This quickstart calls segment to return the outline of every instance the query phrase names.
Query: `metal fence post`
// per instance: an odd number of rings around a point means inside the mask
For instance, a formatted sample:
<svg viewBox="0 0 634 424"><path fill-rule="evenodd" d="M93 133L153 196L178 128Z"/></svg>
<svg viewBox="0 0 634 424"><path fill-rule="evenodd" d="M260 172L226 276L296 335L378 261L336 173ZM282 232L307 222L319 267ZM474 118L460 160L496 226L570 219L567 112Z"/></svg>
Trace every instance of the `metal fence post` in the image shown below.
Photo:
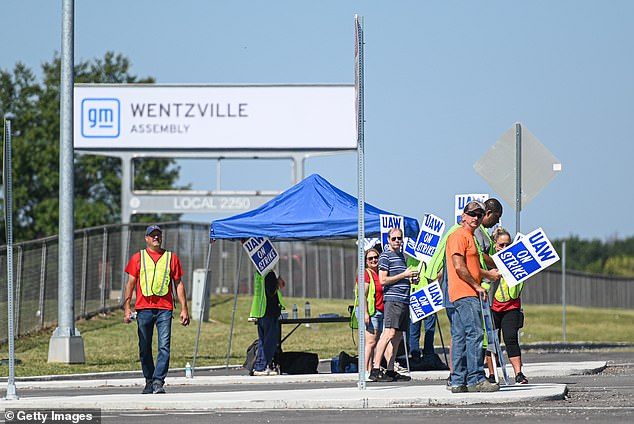
<svg viewBox="0 0 634 424"><path fill-rule="evenodd" d="M86 231L82 231L82 240L83 244L82 249L82 263L81 268L82 270L80 278L80 300L79 317L86 317L86 301L87 281L88 259L88 235Z"/></svg>
<svg viewBox="0 0 634 424"><path fill-rule="evenodd" d="M108 228L104 227L103 233L102 250L101 263L102 261L102 269L100 281L100 303L102 313L106 310L106 299L110 296L107 296L107 291L109 290L108 279L108 268L109 264L108 257L107 252L108 254L109 235Z"/></svg>

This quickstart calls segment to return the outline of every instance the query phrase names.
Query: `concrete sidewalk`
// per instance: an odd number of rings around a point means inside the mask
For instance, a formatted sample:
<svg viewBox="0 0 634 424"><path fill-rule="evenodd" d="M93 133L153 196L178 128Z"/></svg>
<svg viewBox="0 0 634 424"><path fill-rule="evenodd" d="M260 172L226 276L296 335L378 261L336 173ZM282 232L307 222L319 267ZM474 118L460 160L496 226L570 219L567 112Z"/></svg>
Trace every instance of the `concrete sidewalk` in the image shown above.
<svg viewBox="0 0 634 424"><path fill-rule="evenodd" d="M445 384L438 384L438 380L445 381L448 375L448 371L416 371L411 373L413 383L379 383L367 382L365 391L357 388L358 374L334 374L286 375L259 377L243 376L195 376L192 380L181 377L168 377L166 384L167 393L160 395L123 394L81 395L81 388L108 387L138 387L140 391L144 382L141 378L107 378L81 379L38 381L16 381L17 391L36 388L47 389L62 388L79 389L76 396L23 397L18 400L2 400L0 406L6 409L17 408L65 408L115 410L178 410L297 409L301 408L320 409L339 409L420 407L432 405L464 405L482 403L504 403L563 399L567 390L565 384L535 384L502 386L498 393L471 393L453 394L446 390ZM587 362L562 362L527 364L523 369L528 378L589 374L599 372L608 364L603 361ZM244 390L185 393L179 393L179 387L194 386L235 385L244 385ZM292 388L293 384L311 382L350 382L350 387L320 388ZM265 383L277 386L275 390L250 390L248 386ZM424 382L437 380L433 386ZM6 382L1 386L6 390Z"/></svg>

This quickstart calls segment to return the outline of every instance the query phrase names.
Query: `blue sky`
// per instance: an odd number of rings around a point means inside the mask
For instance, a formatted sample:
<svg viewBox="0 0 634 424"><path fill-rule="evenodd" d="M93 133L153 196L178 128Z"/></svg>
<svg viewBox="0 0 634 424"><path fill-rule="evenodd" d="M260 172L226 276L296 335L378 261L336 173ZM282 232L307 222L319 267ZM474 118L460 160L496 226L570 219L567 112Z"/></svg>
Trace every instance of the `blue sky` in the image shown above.
<svg viewBox="0 0 634 424"><path fill-rule="evenodd" d="M563 170L521 213L521 229L525 234L541 226L551 239L569 236L606 239L634 236L634 223L622 215L634 209L633 135L629 127L634 117L634 25L634 1L617 1L396 1L326 0L314 1L109 0L101 1L76 0L75 8L75 61L102 57L107 50L123 54L132 61L132 74L155 77L158 83L353 83L354 14L365 17L365 88L366 202L419 219L428 211L450 221L455 193L487 193L496 198L496 192L472 169L475 162L516 122L521 122L563 163ZM3 0L2 9L0 68L10 70L19 60L36 70L61 49L61 1ZM288 163L260 164L256 177L241 163L223 167L223 189L283 190L291 184ZM340 188L356 196L357 187L356 154L308 159L305 174L319 173ZM182 180L197 189L214 189L215 164L183 161ZM505 202L504 227L515 230L515 211ZM207 215L188 215L189 220L209 221Z"/></svg>

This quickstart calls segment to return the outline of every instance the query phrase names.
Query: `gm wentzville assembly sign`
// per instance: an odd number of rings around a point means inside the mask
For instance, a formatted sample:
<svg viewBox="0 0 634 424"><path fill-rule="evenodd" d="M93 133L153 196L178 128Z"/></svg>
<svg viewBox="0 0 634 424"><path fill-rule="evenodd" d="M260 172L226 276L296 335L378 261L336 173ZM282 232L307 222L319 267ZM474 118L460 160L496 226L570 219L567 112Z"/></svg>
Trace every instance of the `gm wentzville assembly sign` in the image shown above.
<svg viewBox="0 0 634 424"><path fill-rule="evenodd" d="M327 149L355 149L357 144L354 85L181 86L141 85L78 85L74 88L74 148L87 150L100 149L126 150L133 149Z"/></svg>

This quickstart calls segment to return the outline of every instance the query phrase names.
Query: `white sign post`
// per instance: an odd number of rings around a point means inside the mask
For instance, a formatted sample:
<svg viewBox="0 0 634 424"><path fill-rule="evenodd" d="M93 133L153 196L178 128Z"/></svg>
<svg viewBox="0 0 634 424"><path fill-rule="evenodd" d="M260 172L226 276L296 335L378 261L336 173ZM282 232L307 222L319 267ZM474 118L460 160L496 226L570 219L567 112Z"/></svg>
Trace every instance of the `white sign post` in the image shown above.
<svg viewBox="0 0 634 424"><path fill-rule="evenodd" d="M255 237L253 238L249 238L243 245L243 246L249 257L259 273L264 276L279 262L279 254L269 239L261 237Z"/></svg>
<svg viewBox="0 0 634 424"><path fill-rule="evenodd" d="M512 244L501 251L496 253L492 257L498 269L502 274L509 287L513 287L517 285L551 265L557 262L560 258L541 227L538 229L518 239Z"/></svg>

